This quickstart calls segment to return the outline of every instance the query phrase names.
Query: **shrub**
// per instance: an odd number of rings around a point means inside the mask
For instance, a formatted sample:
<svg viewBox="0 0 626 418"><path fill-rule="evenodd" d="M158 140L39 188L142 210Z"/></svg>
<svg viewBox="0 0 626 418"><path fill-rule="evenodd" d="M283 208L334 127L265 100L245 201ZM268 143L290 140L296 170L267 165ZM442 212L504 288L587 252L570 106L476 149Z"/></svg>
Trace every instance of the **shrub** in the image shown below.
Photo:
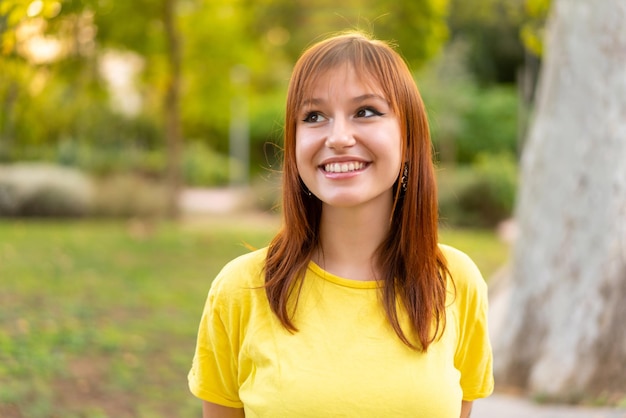
<svg viewBox="0 0 626 418"><path fill-rule="evenodd" d="M67 139L58 143L54 150L54 158L58 164L76 167L94 175L105 176L127 171L135 171L149 176L158 177L165 171L166 163L166 157L164 152L160 150L144 148L132 143L123 146L115 145L105 145L94 146L86 142L81 142ZM41 157L46 158L45 154Z"/></svg>
<svg viewBox="0 0 626 418"><path fill-rule="evenodd" d="M10 165L0 166L0 216L64 217L71 217L82 216L89 213L93 191L93 185L89 177L77 170L48 164L34 163L22 163Z"/></svg>
<svg viewBox="0 0 626 418"><path fill-rule="evenodd" d="M516 154L518 147L518 109L519 105L518 92L513 85L482 86L477 83L466 67L470 45L460 39L455 39L443 50L441 55L426 66L416 76L428 113L433 142L439 159L445 163L472 164L480 153L498 153L505 152Z"/></svg>
<svg viewBox="0 0 626 418"><path fill-rule="evenodd" d="M167 211L167 192L163 184L136 174L126 173L118 173L97 179L95 183L96 187L93 202L92 215L102 217L162 217Z"/></svg>
<svg viewBox="0 0 626 418"><path fill-rule="evenodd" d="M260 174L264 175L265 170L279 166L281 159L281 153L283 137L285 96L287 92L281 89L273 93L262 95L251 100L250 107L250 159L251 165L250 170L252 175Z"/></svg>
<svg viewBox="0 0 626 418"><path fill-rule="evenodd" d="M511 216L513 212L517 185L517 167L514 157L509 154L481 154L473 165L459 168L440 170L438 174L439 192L439 209L442 222L456 226L487 227L492 227Z"/></svg>
<svg viewBox="0 0 626 418"><path fill-rule="evenodd" d="M219 154L200 141L195 141L187 145L184 152L182 168L184 181L186 185L193 186L224 186L229 183L230 163L230 159L226 155Z"/></svg>
<svg viewBox="0 0 626 418"><path fill-rule="evenodd" d="M476 90L473 96L471 105L463 114L462 125L456 140L456 161L462 163L473 163L479 155L486 153L493 154L508 153L516 155L518 147L518 97L515 87L500 86Z"/></svg>
<svg viewBox="0 0 626 418"><path fill-rule="evenodd" d="M459 201L459 196L476 181L477 174L470 165L465 166L447 166L439 167L437 171L438 194L439 208L439 216L441 224L452 226L467 224L466 215L460 206Z"/></svg>
<svg viewBox="0 0 626 418"><path fill-rule="evenodd" d="M10 165L0 166L0 217L78 217L86 216L109 217L158 217L165 214L167 206L166 191L164 185L136 174L119 173L95 179L91 178L79 170L55 165L38 163L21 163Z"/></svg>

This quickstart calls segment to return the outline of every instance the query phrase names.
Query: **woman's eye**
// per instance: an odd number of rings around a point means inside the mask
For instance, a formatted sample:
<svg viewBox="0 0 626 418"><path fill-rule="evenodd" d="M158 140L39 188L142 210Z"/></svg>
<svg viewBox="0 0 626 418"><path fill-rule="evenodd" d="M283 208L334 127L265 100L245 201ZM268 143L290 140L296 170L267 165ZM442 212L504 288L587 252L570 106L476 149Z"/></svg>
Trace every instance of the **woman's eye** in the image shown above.
<svg viewBox="0 0 626 418"><path fill-rule="evenodd" d="M373 108L362 108L357 111L356 116L356 117L363 118L368 118L374 116L380 116L384 114L380 112Z"/></svg>
<svg viewBox="0 0 626 418"><path fill-rule="evenodd" d="M315 123L320 122L325 120L324 116L317 112L311 112L307 114L303 120L304 122L309 123Z"/></svg>

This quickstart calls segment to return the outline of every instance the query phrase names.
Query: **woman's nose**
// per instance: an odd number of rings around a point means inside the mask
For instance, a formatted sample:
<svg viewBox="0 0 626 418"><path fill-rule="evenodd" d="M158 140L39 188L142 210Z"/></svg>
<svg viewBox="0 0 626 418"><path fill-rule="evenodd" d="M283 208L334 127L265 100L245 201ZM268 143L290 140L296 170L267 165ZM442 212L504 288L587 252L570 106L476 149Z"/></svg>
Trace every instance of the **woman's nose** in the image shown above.
<svg viewBox="0 0 626 418"><path fill-rule="evenodd" d="M326 139L325 145L329 148L334 149L338 149L350 147L354 145L356 141L348 123L342 120L335 119L330 126L330 131Z"/></svg>

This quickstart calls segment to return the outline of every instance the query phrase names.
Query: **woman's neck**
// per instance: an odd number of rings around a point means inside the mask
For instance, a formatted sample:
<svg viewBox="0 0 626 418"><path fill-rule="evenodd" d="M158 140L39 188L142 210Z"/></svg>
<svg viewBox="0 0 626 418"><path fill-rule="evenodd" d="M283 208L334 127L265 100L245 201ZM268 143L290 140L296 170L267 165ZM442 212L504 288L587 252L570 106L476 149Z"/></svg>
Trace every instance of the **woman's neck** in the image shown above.
<svg viewBox="0 0 626 418"><path fill-rule="evenodd" d="M319 247L313 256L313 260L325 270L338 276L349 279L365 281L382 279L376 261L376 252L388 233L392 204L386 204L365 205L354 208L340 208L323 206L322 212Z"/></svg>

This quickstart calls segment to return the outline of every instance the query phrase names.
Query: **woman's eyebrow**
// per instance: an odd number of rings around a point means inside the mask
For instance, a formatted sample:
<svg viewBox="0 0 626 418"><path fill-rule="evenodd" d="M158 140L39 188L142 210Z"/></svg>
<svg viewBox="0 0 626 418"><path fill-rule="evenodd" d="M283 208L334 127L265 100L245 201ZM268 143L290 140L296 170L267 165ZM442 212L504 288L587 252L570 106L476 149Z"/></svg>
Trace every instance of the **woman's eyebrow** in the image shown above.
<svg viewBox="0 0 626 418"><path fill-rule="evenodd" d="M384 102L386 104L390 104L385 98L378 94L372 93L360 95L349 100L355 103L358 103L372 99ZM310 98L312 99L307 99L303 101L301 107L307 107L319 105L325 103L325 100L320 98Z"/></svg>
<svg viewBox="0 0 626 418"><path fill-rule="evenodd" d="M318 98L310 98L312 99L307 99L303 101L300 107L303 108L319 105L325 102L323 101L325 100Z"/></svg>
<svg viewBox="0 0 626 418"><path fill-rule="evenodd" d="M358 96L352 99L353 102L357 103L372 99L378 100L383 102L388 105L388 101L383 97L377 94L370 93L372 94L366 94Z"/></svg>

